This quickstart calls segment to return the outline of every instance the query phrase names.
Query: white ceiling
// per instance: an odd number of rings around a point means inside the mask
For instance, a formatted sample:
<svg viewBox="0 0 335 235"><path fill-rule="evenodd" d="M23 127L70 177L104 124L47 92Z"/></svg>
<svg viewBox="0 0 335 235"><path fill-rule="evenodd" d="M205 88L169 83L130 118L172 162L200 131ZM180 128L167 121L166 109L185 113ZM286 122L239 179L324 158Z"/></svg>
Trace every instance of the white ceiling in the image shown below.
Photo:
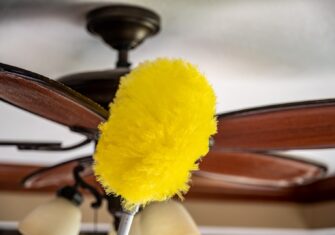
<svg viewBox="0 0 335 235"><path fill-rule="evenodd" d="M162 18L162 29L159 35L146 41L143 45L133 51L130 57L134 65L144 60L159 57L182 57L197 65L205 73L215 89L218 99L217 112L222 112L269 104L327 98L333 98L335 93L335 2L331 0L325 1L306 0L302 1L246 0L213 0L157 1L153 0L125 1L116 2L129 2L148 7L158 12ZM86 32L84 25L84 13L100 4L81 0L73 1L48 1L47 5L39 1L20 1L9 0L0 2L0 62L22 67L55 79L59 76L74 72L100 69L113 68L116 54L98 39L91 36ZM25 140L63 140L66 145L78 141L81 137L70 132L65 128L0 102L1 133L0 139ZM93 146L65 153L19 152L12 148L1 148L0 162L15 162L49 165L93 151ZM322 150L308 151L302 150L290 152L298 157L321 162L328 166L330 174L335 173L335 150ZM104 3L114 3L114 1L104 1Z"/></svg>

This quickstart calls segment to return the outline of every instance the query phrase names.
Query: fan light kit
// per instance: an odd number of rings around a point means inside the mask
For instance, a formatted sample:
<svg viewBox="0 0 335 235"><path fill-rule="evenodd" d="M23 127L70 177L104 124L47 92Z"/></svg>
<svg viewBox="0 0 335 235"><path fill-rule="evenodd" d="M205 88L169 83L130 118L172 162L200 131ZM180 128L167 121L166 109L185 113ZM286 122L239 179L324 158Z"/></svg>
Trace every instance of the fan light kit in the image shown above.
<svg viewBox="0 0 335 235"><path fill-rule="evenodd" d="M191 126L195 130L203 130L191 134L200 136L196 145L187 138L183 142L180 131L175 138L166 139L166 153L177 143L181 150L192 143L192 147L182 153L196 154L208 152L208 141L206 147L201 146L216 129L209 124L214 120L211 112L211 91L201 76L187 63L163 59L152 63L145 64L131 72L128 52L140 45L143 41L159 32L160 28L160 18L155 12L141 7L126 5L111 5L92 10L87 15L87 28L90 33L100 36L104 41L119 52L115 70L88 72L65 76L55 81L34 73L10 65L0 64L0 96L1 100L22 109L68 127L70 130L85 136L84 140L71 146L64 146L59 142L26 142L0 141L1 146L16 146L19 150L52 151L65 151L78 148L93 142L98 143L94 162L92 156L82 157L53 166L40 169L26 176L22 181L23 188L32 189L51 187L59 188L56 199L35 209L19 224L19 230L25 235L51 235L55 234L74 235L79 233L81 217L79 207L83 199L82 191L86 191L94 196L95 200L91 205L95 209L100 208L103 200L107 201L109 211L115 218L111 235L117 230L119 235L126 235L129 231L131 222L138 209L142 211L134 217L141 220L141 224L133 228L144 234L199 234L195 224L182 205L174 201L150 204L142 210L140 206L153 201L164 201L176 193L180 196L189 189L185 182L168 193L162 189L162 194L157 196L153 191L151 197L142 198L143 192L149 192L148 188L139 195L142 186L153 186L160 177L151 181L149 176L141 186L134 173L128 182L127 174L119 173L120 179L111 174L103 171L102 162L106 166L104 157L109 149L115 150L127 141L121 141L121 137L132 139L136 137L119 134L119 139L109 139L116 133L115 124L128 130L124 123L111 121L117 119L106 110L113 99L112 109L121 114L126 113L124 104L138 96L141 103L146 96L153 82L146 79L147 70L153 67L162 72L173 63L171 74L181 68L183 75L190 72L190 84L201 83L197 89L185 85L186 98L174 101L176 105L184 105L194 97L194 106L202 110L191 113L185 119L185 125ZM215 190L223 185L230 184L258 189L275 190L293 188L310 184L324 177L326 169L318 164L295 160L284 155L275 154L270 151L279 150L335 148L335 99L330 99L268 106L217 115L218 125L217 134L211 138L209 152L200 165L200 170L193 173L191 193ZM148 155L141 160L137 157L132 165L119 161L109 168L128 167L135 172L135 168L147 163L145 172L155 172L149 166L155 165L157 171L165 163L154 165L150 158L157 158L147 150ZM180 169L174 173L186 172L183 179L187 180L190 175L187 169L196 170L199 160L191 158L184 170L180 161L173 167ZM131 129L143 126L139 118L146 119L139 105L134 110L140 110L138 117L125 118ZM126 181L129 190L132 182L138 194L130 194L112 180ZM145 107L155 120L165 124L161 115L156 115L155 110ZM131 87L136 82L144 88L130 94ZM139 149L129 149L132 153L144 151L146 146L140 145ZM149 131L146 127L143 136L150 139ZM250 169L252 163L257 163L258 170ZM173 105L163 106L169 107L176 112L176 118L180 118ZM177 120L172 118L171 126L176 123L183 127ZM97 183L94 174L98 176L103 188ZM200 92L198 96L188 92ZM169 159L170 155L166 154L164 160ZM106 134L105 129L114 130ZM100 123L106 123L101 126L99 131L98 127ZM208 128L200 129L208 124ZM201 116L202 111L207 114ZM118 157L123 154L118 152Z"/></svg>

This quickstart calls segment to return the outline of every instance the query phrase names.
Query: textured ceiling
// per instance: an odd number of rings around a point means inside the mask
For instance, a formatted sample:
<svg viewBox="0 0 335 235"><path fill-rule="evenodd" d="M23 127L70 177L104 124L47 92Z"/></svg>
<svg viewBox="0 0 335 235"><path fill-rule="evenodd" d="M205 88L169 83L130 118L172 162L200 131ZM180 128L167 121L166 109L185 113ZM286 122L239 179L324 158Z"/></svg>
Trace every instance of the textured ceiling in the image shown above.
<svg viewBox="0 0 335 235"><path fill-rule="evenodd" d="M151 8L162 16L162 29L159 35L147 41L131 53L130 58L134 65L144 60L163 56L184 58L199 66L213 85L218 97L218 113L262 105L334 97L335 83L335 3L331 1L300 1L242 0L226 1L222 0L210 1L191 0L185 1L116 1L120 3L133 3ZM116 54L98 39L89 35L85 29L84 15L88 10L114 1L47 1L19 1L9 0L0 2L0 62L13 65L37 72L55 79L60 76L70 73L89 70L113 68ZM1 130L0 139L43 140L62 140L66 143L72 143L79 140L80 136L70 133L66 128L14 108L6 104L0 103ZM1 148L0 161L29 163L50 164L81 155L93 151L91 147L60 154L56 153L17 152L14 148ZM330 173L335 172L334 150L294 151L297 157L323 162L329 167Z"/></svg>

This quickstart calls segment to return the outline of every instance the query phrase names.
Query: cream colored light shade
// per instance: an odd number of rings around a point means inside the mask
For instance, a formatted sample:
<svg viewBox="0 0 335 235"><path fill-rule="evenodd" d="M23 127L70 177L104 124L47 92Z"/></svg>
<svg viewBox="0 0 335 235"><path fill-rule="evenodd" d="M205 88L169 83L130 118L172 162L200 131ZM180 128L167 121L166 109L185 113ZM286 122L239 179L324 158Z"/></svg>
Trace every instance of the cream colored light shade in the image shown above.
<svg viewBox="0 0 335 235"><path fill-rule="evenodd" d="M80 231L81 214L80 209L68 200L62 197L58 197L51 201L36 208L25 217L19 224L18 228L20 232L24 235L78 235Z"/></svg>
<svg viewBox="0 0 335 235"><path fill-rule="evenodd" d="M200 235L200 232L192 218L182 204L173 200L169 200L171 201L157 203L153 203L148 206L144 208L140 215L141 216L140 221L141 234L146 235Z"/></svg>

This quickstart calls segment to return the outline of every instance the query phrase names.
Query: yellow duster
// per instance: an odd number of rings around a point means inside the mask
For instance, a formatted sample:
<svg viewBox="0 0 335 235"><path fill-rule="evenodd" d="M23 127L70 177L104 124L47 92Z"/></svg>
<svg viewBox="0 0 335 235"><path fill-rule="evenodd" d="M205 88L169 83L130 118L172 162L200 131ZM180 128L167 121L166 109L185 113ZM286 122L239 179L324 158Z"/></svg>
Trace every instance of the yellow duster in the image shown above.
<svg viewBox="0 0 335 235"><path fill-rule="evenodd" d="M188 191L191 172L198 169L197 159L206 155L209 149L209 139L216 131L215 107L216 98L212 88L204 76L191 64L179 59L158 59L142 63L130 73L121 79L119 88L113 101L110 105L110 116L107 122L100 125L101 136L98 142L94 158L95 162L94 169L98 180L108 193L119 195L123 198L123 204L126 209L130 209L136 205L144 205L150 202L167 200L176 194L180 197Z"/></svg>

